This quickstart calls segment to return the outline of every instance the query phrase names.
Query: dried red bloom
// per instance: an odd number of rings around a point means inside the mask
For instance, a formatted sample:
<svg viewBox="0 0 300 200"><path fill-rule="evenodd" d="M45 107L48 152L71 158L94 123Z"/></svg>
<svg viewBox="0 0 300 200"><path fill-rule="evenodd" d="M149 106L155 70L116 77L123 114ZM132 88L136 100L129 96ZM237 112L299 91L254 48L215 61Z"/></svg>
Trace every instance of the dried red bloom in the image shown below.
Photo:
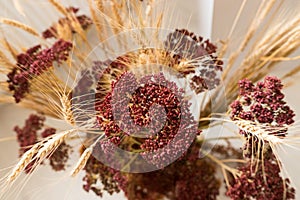
<svg viewBox="0 0 300 200"><path fill-rule="evenodd" d="M212 199L216 199L219 193L220 183L215 174L217 166L208 159L203 159L199 160L197 157L199 152L200 144L193 143L184 156L179 160L162 169L146 173L133 173L121 172L106 166L99 161L94 157L90 157L85 168L86 175L83 179L85 183L83 188L87 191L93 191L97 196L102 196L104 191L105 191L111 194L115 192L123 191L129 200L158 200L166 198L173 200L185 200ZM95 155L103 150L101 145L97 145L92 155Z"/></svg>
<svg viewBox="0 0 300 200"><path fill-rule="evenodd" d="M279 137L284 137L287 132L287 125L293 124L294 120L293 119L295 115L293 110L291 110L284 100L284 96L281 90L283 86L278 78L274 77L266 77L263 82L259 82L255 85L250 81L246 79L239 81L240 91L240 97L231 104L231 119L236 120L241 119L255 122L268 127L269 134L275 135ZM259 140L256 136L251 133L244 130L240 130L240 133L245 136L247 140L244 147L245 151L245 156L248 157L252 155L253 149L255 149L254 152L258 151L257 143ZM264 141L267 143L269 141Z"/></svg>
<svg viewBox="0 0 300 200"><path fill-rule="evenodd" d="M206 90L210 90L216 88L220 83L220 78L218 74L219 71L222 71L223 62L216 57L218 56L215 55L217 47L208 40L204 41L202 37L199 37L192 33L184 29L176 29L174 32L169 34L165 43L166 51L170 53L175 60L177 60L177 64L181 65L192 65L188 67L191 70L184 71L183 74L185 76L189 74L194 74L190 82L191 89L192 89L198 94Z"/></svg>
<svg viewBox="0 0 300 200"><path fill-rule="evenodd" d="M84 183L83 188L86 192L92 191L98 196L102 197L103 195L103 191L105 191L111 194L120 192L120 190L118 182L123 183L121 182L126 182L126 178L121 176L119 171L116 170L105 165L95 158L96 157L91 156L88 160L86 165L84 168L84 170L86 174L83 179ZM93 155L97 153L99 146L95 147Z"/></svg>
<svg viewBox="0 0 300 200"><path fill-rule="evenodd" d="M189 103L183 99L182 92L177 87L175 83L167 81L162 74L145 76L139 83L132 73L124 73L119 78L112 86L112 92L106 95L105 99L96 105L96 109L98 112L97 120L99 125L105 130L105 133L112 143L122 146L122 141L128 141L124 138L131 137L135 138L141 143L134 149L143 151L142 155L150 162L160 167L172 161L182 155L188 148L194 139L197 133L197 124L189 110Z"/></svg>
<svg viewBox="0 0 300 200"><path fill-rule="evenodd" d="M250 162L243 166L238 169L242 172L240 177L232 181L231 186L228 190L226 194L234 200L239 200L241 199L248 200L252 199L263 200L267 199L270 200L295 199L295 189L291 187L288 179L284 180L281 176L280 172L280 168L276 159L274 155L271 155L258 164L258 170L259 171L255 172L256 165L254 165Z"/></svg>
<svg viewBox="0 0 300 200"><path fill-rule="evenodd" d="M26 53L22 53L17 56L17 66L11 72L7 74L9 86L9 90L13 92L13 96L15 99L16 103L20 103L21 99L25 97L26 93L28 93L30 89L30 80L39 75L50 68L53 64L54 61L59 63L66 60L72 47L72 43L63 40L59 40L54 43L52 47L42 50L40 45L35 46L27 50Z"/></svg>
<svg viewBox="0 0 300 200"><path fill-rule="evenodd" d="M242 80L239 82L240 88L240 98L231 104L232 111L231 112L231 119L241 118L246 120L255 121L262 123L266 123L270 124L275 123L279 126L282 125L289 125L294 122L293 118L295 115L293 111L287 106L285 101L283 100L284 96L281 91L282 87L281 81L275 77L266 77L264 81L257 83L257 86L253 85L251 81L247 80Z"/></svg>
<svg viewBox="0 0 300 200"><path fill-rule="evenodd" d="M17 125L14 129L17 134L17 139L19 143L20 147L19 152L21 156L27 151L35 144L42 139L50 136L56 133L56 129L52 128L47 128L42 130L44 125L45 117L40 115L31 114L27 120L26 118L25 124L22 129ZM52 167L56 171L64 169L66 163L69 158L69 154L72 147L63 142L48 158ZM35 160L34 160L26 166L25 173L29 173L35 165Z"/></svg>
<svg viewBox="0 0 300 200"><path fill-rule="evenodd" d="M19 155L20 157L27 151L37 142L38 142L38 136L37 132L42 128L45 120L46 119L42 116L31 114L25 122L25 124L22 129L18 126L15 126L14 130L17 134L17 140L19 144L20 148L19 151ZM34 166L35 161L31 161L26 167L24 172L28 173L31 171Z"/></svg>
<svg viewBox="0 0 300 200"><path fill-rule="evenodd" d="M76 14L79 10L79 8L71 7L70 6L67 10L69 13L75 15L75 17L78 22L81 26L83 30L84 30L88 29L93 22L92 21L88 16L84 15L76 15ZM42 34L45 39L50 38L56 38L57 34L57 30L56 25L54 25L44 31L43 32ZM68 24L72 32L72 33L76 33L75 29L71 26L71 21L70 19L65 17L66 18L61 18L58 20L58 24L64 25L62 24Z"/></svg>
<svg viewBox="0 0 300 200"><path fill-rule="evenodd" d="M25 122L25 124L22 129L18 126L15 126L14 130L17 134L17 138L20 148L19 153L21 157L25 152L31 148L31 146L35 144L38 140L37 131L41 130L43 126L45 120L46 119L42 116L31 114Z"/></svg>
<svg viewBox="0 0 300 200"><path fill-rule="evenodd" d="M209 159L198 159L197 156L199 152L199 145L194 144L189 149L186 155L165 168L155 171L146 173L130 174L127 175L129 180L125 193L129 200L158 200L162 199L181 200L216 199L219 193L220 181L215 177L216 167Z"/></svg>

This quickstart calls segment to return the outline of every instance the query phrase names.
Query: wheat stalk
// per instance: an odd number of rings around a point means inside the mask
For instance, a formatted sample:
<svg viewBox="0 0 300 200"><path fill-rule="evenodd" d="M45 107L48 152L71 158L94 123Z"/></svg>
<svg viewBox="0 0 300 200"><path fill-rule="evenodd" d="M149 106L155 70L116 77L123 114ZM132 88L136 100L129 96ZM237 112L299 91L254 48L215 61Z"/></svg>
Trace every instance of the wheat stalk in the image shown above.
<svg viewBox="0 0 300 200"><path fill-rule="evenodd" d="M90 148L86 148L84 152L82 154L80 158L71 172L71 176L74 177L84 168L93 151L93 150L96 145L104 136L104 134L98 138L93 144L88 147Z"/></svg>
<svg viewBox="0 0 300 200"><path fill-rule="evenodd" d="M45 143L43 143L40 145L41 147L38 151L36 156L39 160L43 160L45 158L52 152L72 133L76 131L76 129L72 129L70 130L64 131L60 133L58 133L52 136L48 137Z"/></svg>
<svg viewBox="0 0 300 200"><path fill-rule="evenodd" d="M37 159L41 161L44 159L60 145L70 134L76 131L75 129L71 129L48 137L42 141L37 143L33 146L27 151L25 152L17 164L8 176L7 179L7 183L10 184L14 182L20 175L24 170L29 163L35 161L33 160Z"/></svg>
<svg viewBox="0 0 300 200"><path fill-rule="evenodd" d="M38 148L40 144L39 143L35 145L30 149L24 153L19 161L7 178L7 183L11 183L15 181L20 175L24 170L29 163L32 162L34 155L38 152Z"/></svg>
<svg viewBox="0 0 300 200"><path fill-rule="evenodd" d="M5 18L2 18L1 17L0 22L8 25L13 26L17 28L21 29L35 36L39 37L39 36L38 32L31 27L28 26L22 23L15 20L13 20Z"/></svg>
<svg viewBox="0 0 300 200"><path fill-rule="evenodd" d="M68 16L68 13L65 7L55 0L48 0L57 10L63 14L63 15Z"/></svg>

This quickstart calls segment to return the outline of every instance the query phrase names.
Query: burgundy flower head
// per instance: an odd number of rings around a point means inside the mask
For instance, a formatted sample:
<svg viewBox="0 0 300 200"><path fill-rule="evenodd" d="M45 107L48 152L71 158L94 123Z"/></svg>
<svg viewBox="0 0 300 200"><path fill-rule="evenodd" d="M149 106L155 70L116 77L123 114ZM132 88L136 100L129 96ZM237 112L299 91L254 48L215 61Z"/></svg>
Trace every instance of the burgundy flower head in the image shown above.
<svg viewBox="0 0 300 200"><path fill-rule="evenodd" d="M217 58L216 54L217 47L210 42L209 40L205 40L201 37L196 36L195 34L184 29L176 29L174 32L169 34L165 43L165 47L167 51L171 53L172 57L177 60L178 65L191 65L188 70L183 72L184 76L191 74L193 75L190 81L190 88L198 94L207 90L212 90L220 84L220 77L218 72L222 71L223 62ZM190 59L192 62L188 63Z"/></svg>
<svg viewBox="0 0 300 200"><path fill-rule="evenodd" d="M132 148L143 152L142 154L148 161L153 163L158 166L164 165L181 156L188 148L194 139L197 133L197 124L189 110L190 105L187 100L183 100L183 93L177 88L176 84L165 79L163 74L151 75L143 77L140 81L137 81L134 74L125 72L121 75L117 81L112 84L112 92L108 93L103 101L96 105L96 109L99 113L97 119L98 123L105 132L110 141L116 145L122 146L122 141L128 141L124 138L134 138L139 141L139 145L133 144Z"/></svg>
<svg viewBox="0 0 300 200"><path fill-rule="evenodd" d="M284 95L281 91L283 86L278 78L269 76L265 78L263 82L258 82L256 86L250 81L246 79L239 81L240 91L240 96L238 100L234 101L231 105L231 118L234 120L239 118L241 119L253 121L264 124L269 124L271 125L276 124L277 126L288 125L292 124L294 122L293 117L295 116L294 112L290 108L283 99L284 99Z"/></svg>
<svg viewBox="0 0 300 200"><path fill-rule="evenodd" d="M232 199L235 200L243 199L248 200L252 199L263 200L267 199L270 200L295 199L295 189L291 187L288 179L283 179L281 176L281 171L278 163L274 155L272 155L263 160L265 162L260 162L258 167L258 171L255 172L256 165L254 165L250 162L243 166L239 168L242 174L237 179L233 180L231 187L228 190L226 194Z"/></svg>
<svg viewBox="0 0 300 200"><path fill-rule="evenodd" d="M235 121L240 119L255 123L264 126L261 130L268 131L268 135L273 135L277 137L284 137L287 132L287 126L294 122L293 118L295 115L293 110L291 110L284 100L284 96L281 90L283 86L278 78L269 76L265 78L263 82L259 82L255 85L250 81L246 79L239 81L240 91L240 97L231 104L231 119ZM240 133L245 136L246 140L244 148L244 156L249 157L253 156L257 151L261 152L261 147L257 144L261 138L259 138L254 134L248 131L240 129ZM269 141L263 141L267 144Z"/></svg>
<svg viewBox="0 0 300 200"><path fill-rule="evenodd" d="M21 156L27 151L35 144L44 138L48 137L56 133L56 129L52 128L47 128L43 129L44 125L45 117L40 115L31 114L25 122L25 125L21 128L18 126L15 127L14 130L17 134L17 138L20 146L19 152ZM48 158L50 162L50 166L56 171L65 170L65 165L69 158L69 154L71 151L71 146L63 142ZM25 172L29 174L36 165L34 160L26 166Z"/></svg>
<svg viewBox="0 0 300 200"><path fill-rule="evenodd" d="M83 30L84 30L88 29L93 22L92 21L88 16L84 15L76 15L80 8L70 7L66 9L70 14L75 15L75 17L78 22L81 26ZM43 32L42 34L45 39L52 38L56 38L57 36L57 30L56 25L54 25L44 31ZM62 25L65 24L69 24L69 25L71 29L72 33L76 33L75 29L71 26L71 20L68 18L60 18L58 22L58 24Z"/></svg>
<svg viewBox="0 0 300 200"><path fill-rule="evenodd" d="M53 66L53 62L59 62L66 61L69 55L69 53L72 48L72 43L63 40L59 40L54 43L52 47L41 50L41 46L39 45L33 47L27 50L26 53L22 53L17 56L17 67L13 68L11 72L7 74L9 86L9 90L13 92L13 96L15 99L16 103L19 103L25 96L29 91L30 85L30 80L35 77L40 75L47 70L52 66Z"/></svg>

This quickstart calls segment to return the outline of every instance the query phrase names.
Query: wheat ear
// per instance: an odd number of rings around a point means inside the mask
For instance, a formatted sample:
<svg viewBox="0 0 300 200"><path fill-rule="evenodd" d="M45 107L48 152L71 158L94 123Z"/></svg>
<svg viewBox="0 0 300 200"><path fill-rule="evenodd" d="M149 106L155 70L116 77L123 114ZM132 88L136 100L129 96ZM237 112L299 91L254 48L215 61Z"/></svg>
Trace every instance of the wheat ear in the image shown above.
<svg viewBox="0 0 300 200"><path fill-rule="evenodd" d="M75 125L74 115L73 115L71 102L67 94L63 94L65 95L62 95L60 99L62 106L62 108L63 116L66 121L72 125Z"/></svg>
<svg viewBox="0 0 300 200"><path fill-rule="evenodd" d="M251 121L252 122L250 122L246 120L239 120L233 122L242 130L246 132L249 132L256 136L257 136L258 139L262 140L267 141L273 144L279 144L283 142L282 138L273 134L276 130L276 128L273 129L273 131L269 131L264 129L264 128L268 128L268 126L260 126ZM278 128L278 130L282 130L284 128Z"/></svg>
<svg viewBox="0 0 300 200"><path fill-rule="evenodd" d="M10 184L14 182L20 175L23 172L27 165L35 159L43 160L50 153L55 149L65 140L67 136L75 131L75 129L71 129L54 135L55 136L50 136L44 140L34 145L32 148L25 152L17 164L7 178L7 183Z"/></svg>
<svg viewBox="0 0 300 200"><path fill-rule="evenodd" d="M71 129L54 135L49 137L46 142L41 144L41 147L38 152L36 156L39 160L43 160L45 158L54 150L72 133L76 131L75 129Z"/></svg>
<svg viewBox="0 0 300 200"><path fill-rule="evenodd" d="M57 10L63 14L63 15L68 16L68 13L65 7L58 2L59 1L53 0L49 0L49 1Z"/></svg>
<svg viewBox="0 0 300 200"><path fill-rule="evenodd" d="M3 18L1 18L0 21L1 22L5 24L13 26L23 30L35 36L39 37L39 33L37 31L30 27L20 22L14 20Z"/></svg>
<svg viewBox="0 0 300 200"><path fill-rule="evenodd" d="M14 182L26 167L33 159L34 156L38 151L39 144L36 144L29 150L25 152L21 158L18 163L13 169L9 176L7 178L7 183L11 183Z"/></svg>
<svg viewBox="0 0 300 200"><path fill-rule="evenodd" d="M88 160L92 153L93 149L98 142L104 137L104 134L98 138L93 144L88 147L90 148L85 149L85 150L82 154L80 158L71 172L71 176L74 177L84 168Z"/></svg>

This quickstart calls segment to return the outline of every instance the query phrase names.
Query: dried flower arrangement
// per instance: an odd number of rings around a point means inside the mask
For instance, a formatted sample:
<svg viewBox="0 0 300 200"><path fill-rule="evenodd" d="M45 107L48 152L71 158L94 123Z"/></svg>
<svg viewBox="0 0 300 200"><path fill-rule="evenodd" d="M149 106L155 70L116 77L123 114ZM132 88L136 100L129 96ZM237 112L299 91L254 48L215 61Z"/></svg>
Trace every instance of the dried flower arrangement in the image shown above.
<svg viewBox="0 0 300 200"><path fill-rule="evenodd" d="M289 131L297 132L295 113L286 103L282 92L285 81L299 71L299 67L286 69L287 73L281 79L269 75L278 62L299 59L291 56L300 46L300 14L294 15L287 20L283 17L274 17L283 7L282 1L262 1L256 15L243 40L234 52L230 47L235 24L226 40L216 44L185 29L170 30L163 22L167 14L157 5L163 5L154 0L87 0L89 14L80 14L79 8L63 5L57 0L47 0L60 17L41 33L29 25L11 19L1 18L1 23L19 30L36 41L28 47L19 46L10 41L10 35L2 34L0 54L0 73L7 77L1 83L0 103L15 104L33 111L23 126L19 125L14 128L19 146L20 160L2 180L0 198L8 199L7 192L15 183L23 172L30 175L41 165L47 163L56 171L67 170L72 177L85 173L82 184L84 190L102 197L104 192L111 194L123 191L128 200L148 200L169 199L176 200L217 199L222 186L226 189L226 195L232 199L295 199L295 190L288 177L284 177L284 164L277 152L282 145L290 145L289 141L298 137ZM237 128L233 131L234 136L221 136L215 128L227 125ZM66 166L73 151L79 151L81 156L72 168ZM56 119L64 123L64 130L46 123L47 118ZM232 144L232 140L239 140L243 142L242 148ZM247 2L243 1L236 22ZM80 141L80 145L74 145L73 141Z"/></svg>

